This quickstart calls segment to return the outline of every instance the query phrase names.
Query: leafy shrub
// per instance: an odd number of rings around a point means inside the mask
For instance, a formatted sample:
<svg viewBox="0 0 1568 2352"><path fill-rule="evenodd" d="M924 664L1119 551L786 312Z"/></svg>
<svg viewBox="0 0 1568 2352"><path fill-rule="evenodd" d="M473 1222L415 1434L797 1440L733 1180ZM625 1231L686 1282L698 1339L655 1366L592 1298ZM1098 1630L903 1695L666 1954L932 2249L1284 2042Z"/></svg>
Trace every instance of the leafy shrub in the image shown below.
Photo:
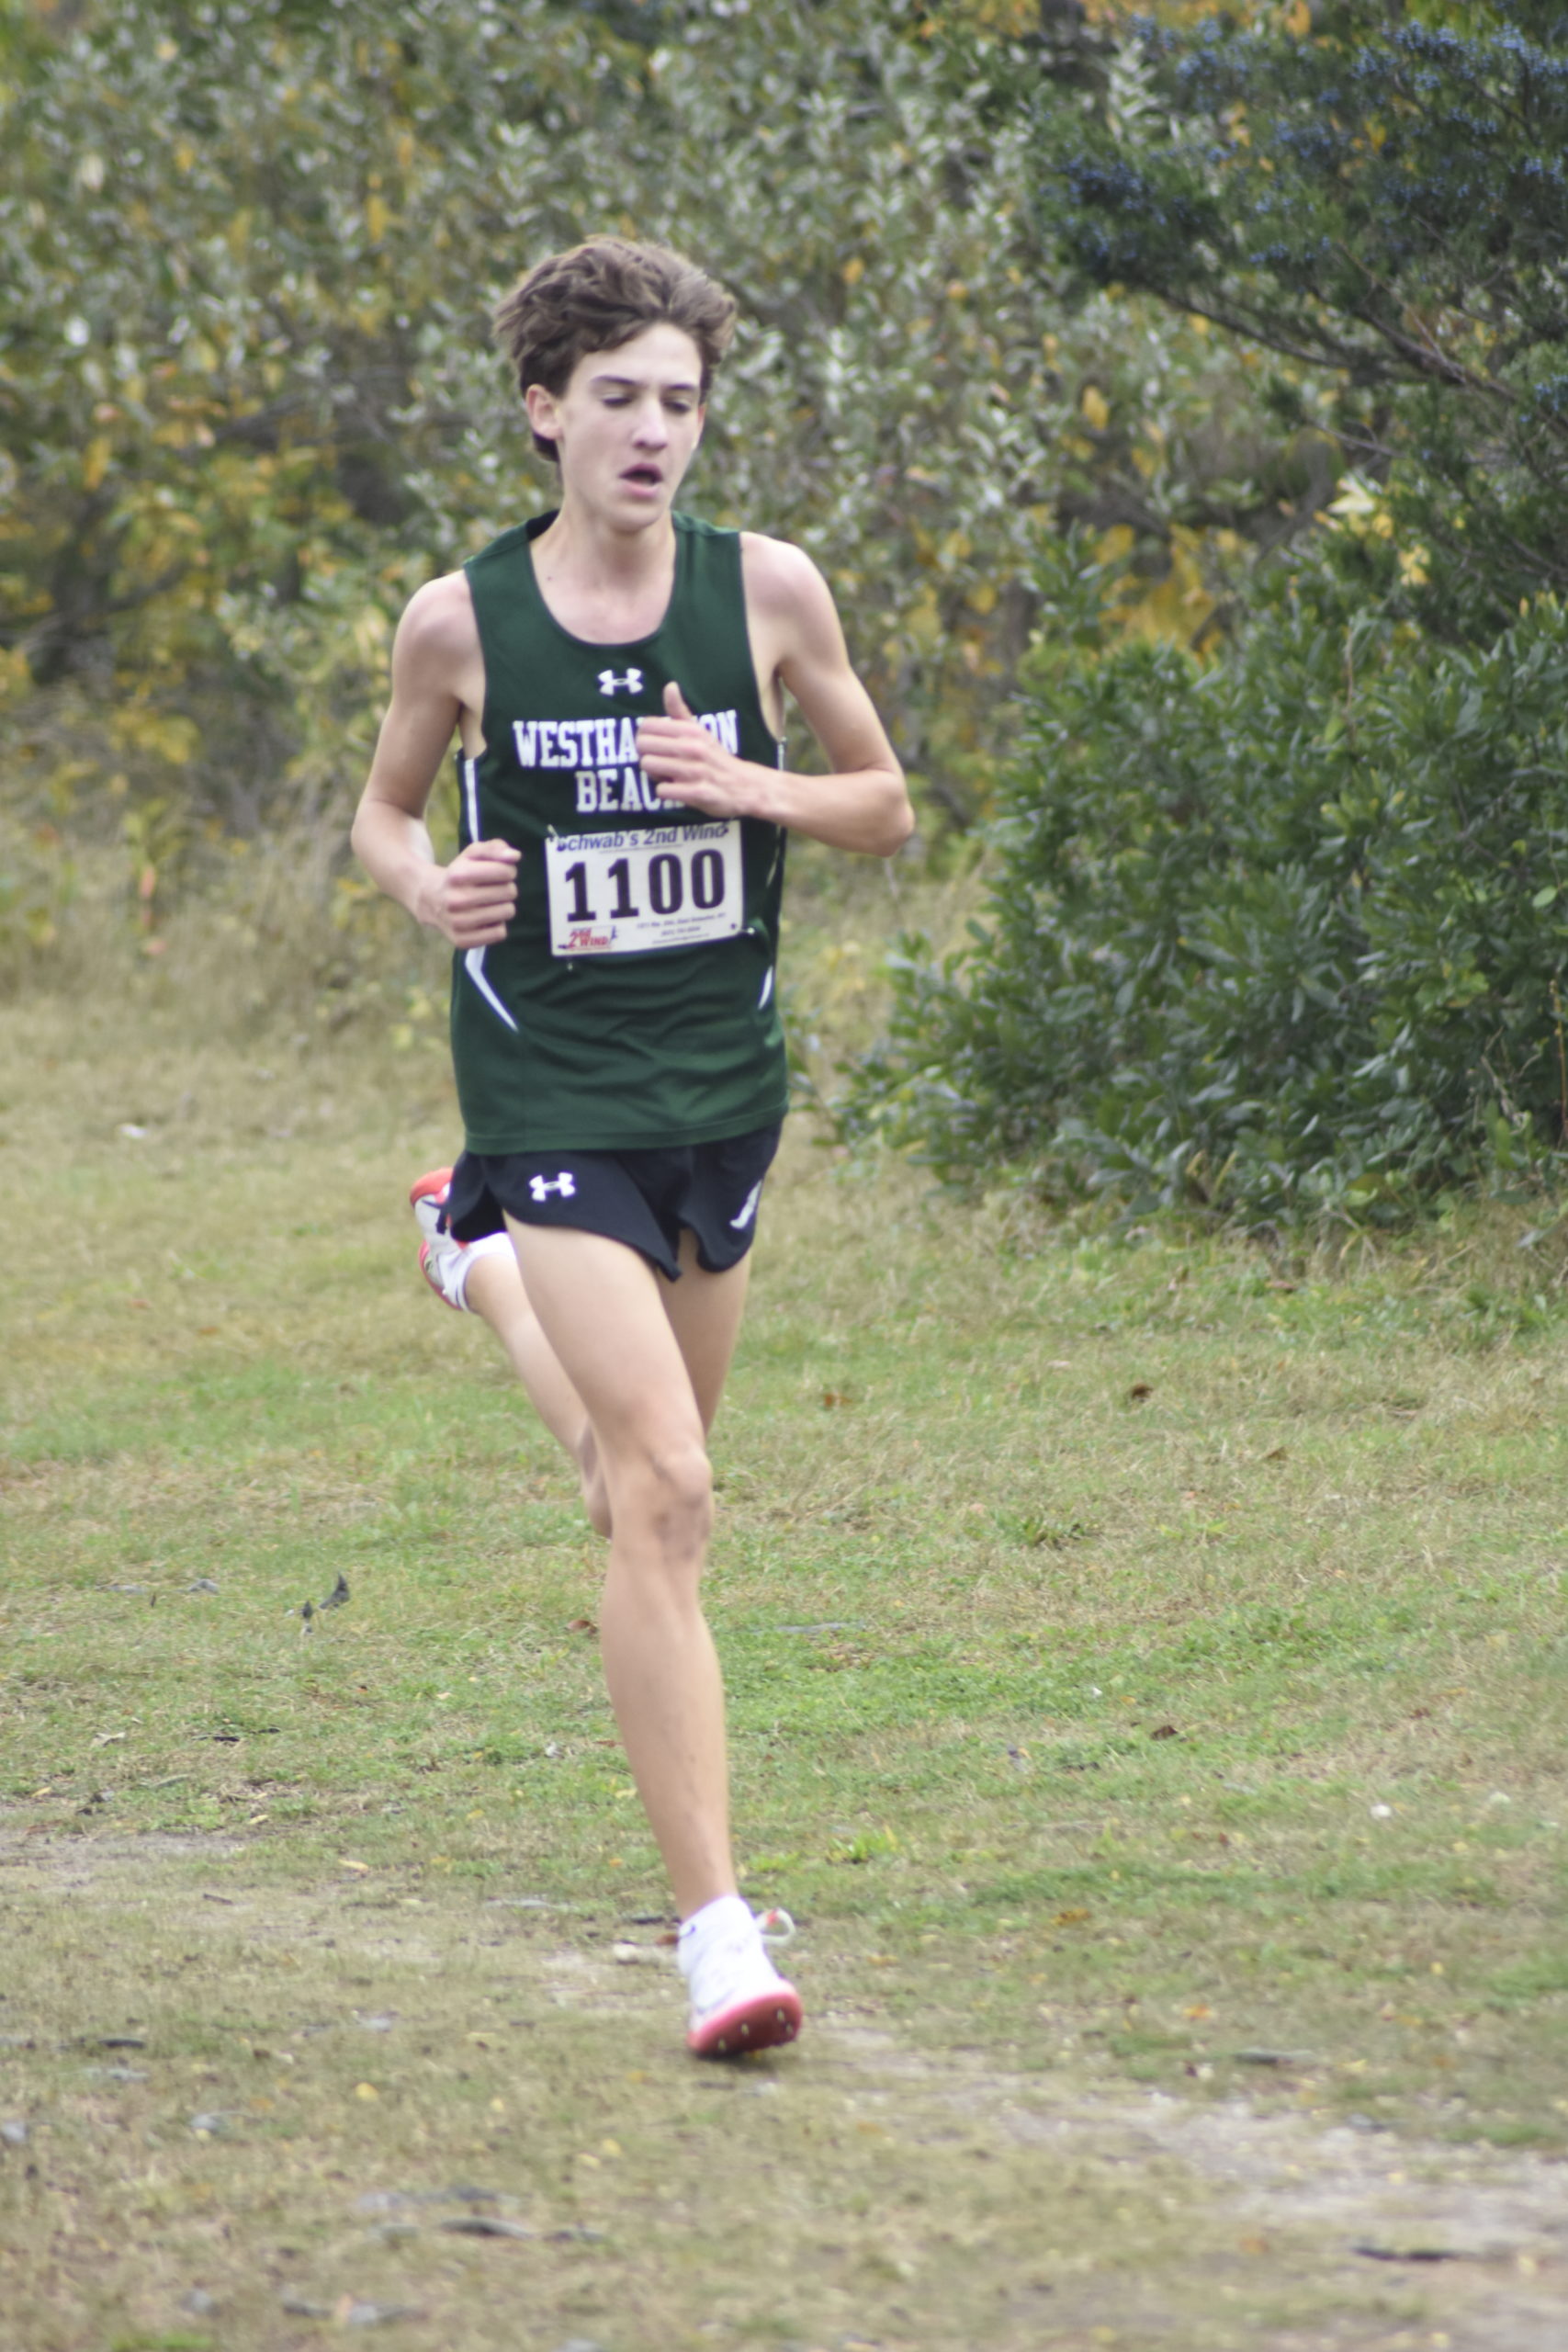
<svg viewBox="0 0 1568 2352"><path fill-rule="evenodd" d="M1314 560L1255 616L1225 657L1206 667L1169 643L1101 643L1102 576L1083 571L1043 582L1047 624L1024 669L1024 747L1002 789L987 910L965 946L939 964L922 943L908 943L897 970L892 1034L856 1078L844 1118L912 1142L947 1176L971 1179L1006 1159L1048 1177L1122 1189L1136 1206L1179 1203L1262 1219L1334 1212L1383 1218L1484 1170L1541 1171L1568 1141L1568 1093L1561 998L1568 944L1568 612L1542 597L1488 649L1444 648L1421 636L1388 605L1356 607L1327 561Z"/></svg>
<svg viewBox="0 0 1568 2352"><path fill-rule="evenodd" d="M1390 490L1400 519L1423 544L1417 610L1435 633L1488 639L1515 613L1519 594L1562 584L1568 545L1568 318L1562 297L1562 261L1568 232L1568 15L1533 0L1477 7L1389 8L1382 0L1315 0L1312 7L1161 10L1136 18L1118 5L1089 11L1094 29L1073 44L1073 71L1042 77L1031 191L1041 234L1074 281L1149 294L1278 357L1264 396L1278 416L1317 424Z"/></svg>

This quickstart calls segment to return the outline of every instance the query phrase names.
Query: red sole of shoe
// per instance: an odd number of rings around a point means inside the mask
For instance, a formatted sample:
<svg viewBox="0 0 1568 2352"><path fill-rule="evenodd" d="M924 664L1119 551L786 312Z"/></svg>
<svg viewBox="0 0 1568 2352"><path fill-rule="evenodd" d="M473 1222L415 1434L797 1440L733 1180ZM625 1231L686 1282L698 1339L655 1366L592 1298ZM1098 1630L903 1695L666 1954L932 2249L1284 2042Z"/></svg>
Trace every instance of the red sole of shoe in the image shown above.
<svg viewBox="0 0 1568 2352"><path fill-rule="evenodd" d="M696 2057L730 2058L794 2041L802 2028L802 2006L798 1996L789 1987L733 2007L687 2034L688 2048Z"/></svg>
<svg viewBox="0 0 1568 2352"><path fill-rule="evenodd" d="M461 1312L446 1295L438 1280L432 1276L429 1268L430 1244L422 1242L419 1254L419 1263L421 1272L436 1298L450 1309Z"/></svg>

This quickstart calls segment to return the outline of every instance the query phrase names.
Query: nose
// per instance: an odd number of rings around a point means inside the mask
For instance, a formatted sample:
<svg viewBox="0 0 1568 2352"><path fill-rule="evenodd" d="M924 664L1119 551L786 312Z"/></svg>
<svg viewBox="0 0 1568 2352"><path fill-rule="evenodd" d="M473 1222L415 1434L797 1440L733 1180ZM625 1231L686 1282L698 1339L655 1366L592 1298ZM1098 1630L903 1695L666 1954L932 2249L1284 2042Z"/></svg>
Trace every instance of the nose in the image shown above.
<svg viewBox="0 0 1568 2352"><path fill-rule="evenodd" d="M669 440L668 425L661 402L653 395L639 403L637 420L636 437L640 447L663 447Z"/></svg>

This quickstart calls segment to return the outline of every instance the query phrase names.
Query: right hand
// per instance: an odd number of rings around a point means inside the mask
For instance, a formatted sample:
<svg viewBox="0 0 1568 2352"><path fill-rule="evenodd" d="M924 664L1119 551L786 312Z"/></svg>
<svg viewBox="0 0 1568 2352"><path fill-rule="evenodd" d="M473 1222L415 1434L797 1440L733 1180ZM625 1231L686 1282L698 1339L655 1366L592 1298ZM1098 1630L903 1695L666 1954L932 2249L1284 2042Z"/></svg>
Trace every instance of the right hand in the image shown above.
<svg viewBox="0 0 1568 2352"><path fill-rule="evenodd" d="M521 854L516 847L498 839L473 843L445 867L434 867L422 895L418 919L438 931L459 951L495 944L504 939L516 907L516 874Z"/></svg>

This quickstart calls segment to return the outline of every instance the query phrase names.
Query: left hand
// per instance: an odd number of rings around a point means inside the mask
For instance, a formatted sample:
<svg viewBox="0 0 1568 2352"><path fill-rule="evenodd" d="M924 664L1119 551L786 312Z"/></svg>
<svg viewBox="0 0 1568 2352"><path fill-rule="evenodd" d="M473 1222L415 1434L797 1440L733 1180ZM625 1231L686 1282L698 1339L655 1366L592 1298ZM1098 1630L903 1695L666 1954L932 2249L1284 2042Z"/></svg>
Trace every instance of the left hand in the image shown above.
<svg viewBox="0 0 1568 2352"><path fill-rule="evenodd" d="M639 763L663 799L682 804L716 819L755 813L755 767L727 751L694 717L678 685L671 681L664 689L665 718L644 718L637 723Z"/></svg>

